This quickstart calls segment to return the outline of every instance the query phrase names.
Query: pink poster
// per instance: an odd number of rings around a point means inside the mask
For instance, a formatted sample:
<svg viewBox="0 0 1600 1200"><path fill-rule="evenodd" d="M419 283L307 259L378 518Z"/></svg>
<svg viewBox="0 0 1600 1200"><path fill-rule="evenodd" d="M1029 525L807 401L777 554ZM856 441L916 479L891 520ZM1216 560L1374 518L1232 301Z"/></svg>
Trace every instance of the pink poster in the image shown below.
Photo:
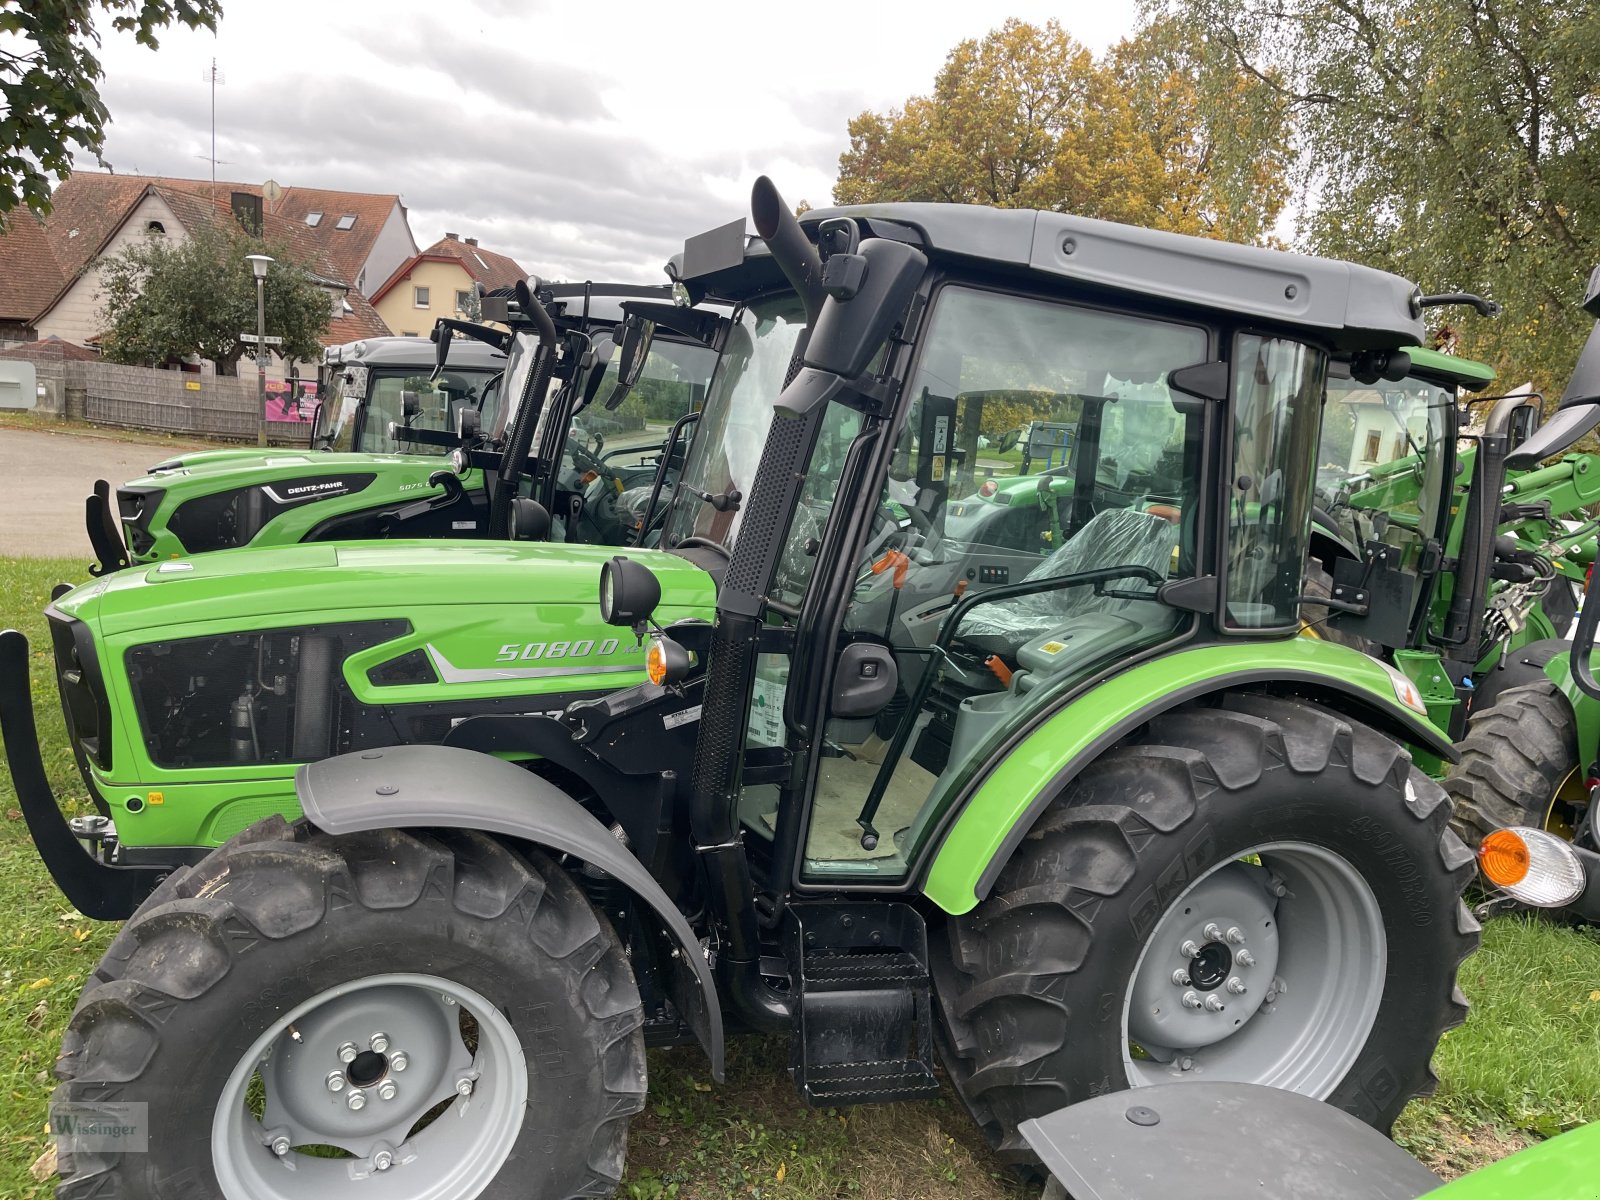
<svg viewBox="0 0 1600 1200"><path fill-rule="evenodd" d="M266 385L266 420L274 422L309 422L315 408L317 392L317 382L296 379L287 381L267 380Z"/></svg>

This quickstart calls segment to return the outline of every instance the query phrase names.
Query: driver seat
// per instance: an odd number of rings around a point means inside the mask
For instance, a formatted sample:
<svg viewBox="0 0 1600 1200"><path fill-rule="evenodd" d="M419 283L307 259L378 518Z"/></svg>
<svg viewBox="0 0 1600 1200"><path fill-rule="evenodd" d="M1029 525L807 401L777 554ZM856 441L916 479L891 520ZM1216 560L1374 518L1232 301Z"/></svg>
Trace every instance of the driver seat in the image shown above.
<svg viewBox="0 0 1600 1200"><path fill-rule="evenodd" d="M1026 581L1060 577L1094 569L1125 565L1145 567L1163 577L1167 576L1178 540L1178 528L1162 516L1130 509L1111 509L1095 514L1081 529L1025 576ZM1128 600L1096 593L1090 585L1021 596L978 606L963 620L956 637L977 652L1011 658L1022 645L1077 618L1127 605ZM1139 581L1131 576L1124 585L1113 580L1113 586L1139 587Z"/></svg>

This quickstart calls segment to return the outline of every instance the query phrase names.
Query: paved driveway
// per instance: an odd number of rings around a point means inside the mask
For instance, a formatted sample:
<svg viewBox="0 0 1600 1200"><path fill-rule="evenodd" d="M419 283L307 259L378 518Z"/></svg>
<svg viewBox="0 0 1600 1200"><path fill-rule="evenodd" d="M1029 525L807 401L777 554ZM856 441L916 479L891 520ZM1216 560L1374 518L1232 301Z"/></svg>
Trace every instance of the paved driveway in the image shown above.
<svg viewBox="0 0 1600 1200"><path fill-rule="evenodd" d="M0 556L48 556L93 558L84 525L84 500L91 492L96 479L105 478L114 486L144 474L149 467L180 450L172 441L134 442L0 426Z"/></svg>

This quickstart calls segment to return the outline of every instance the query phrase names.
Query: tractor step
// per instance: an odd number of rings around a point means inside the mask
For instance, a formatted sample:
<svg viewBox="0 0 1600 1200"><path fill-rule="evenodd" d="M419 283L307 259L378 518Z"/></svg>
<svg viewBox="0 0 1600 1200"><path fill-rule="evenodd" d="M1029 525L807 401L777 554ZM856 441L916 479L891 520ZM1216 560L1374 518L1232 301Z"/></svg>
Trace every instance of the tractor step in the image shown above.
<svg viewBox="0 0 1600 1200"><path fill-rule="evenodd" d="M795 1028L791 1049L791 1074L803 1099L810 1105L837 1106L930 1097L939 1091L933 1069L930 980L926 928L920 914L908 904L876 902L798 903L787 908L783 945L796 991Z"/></svg>

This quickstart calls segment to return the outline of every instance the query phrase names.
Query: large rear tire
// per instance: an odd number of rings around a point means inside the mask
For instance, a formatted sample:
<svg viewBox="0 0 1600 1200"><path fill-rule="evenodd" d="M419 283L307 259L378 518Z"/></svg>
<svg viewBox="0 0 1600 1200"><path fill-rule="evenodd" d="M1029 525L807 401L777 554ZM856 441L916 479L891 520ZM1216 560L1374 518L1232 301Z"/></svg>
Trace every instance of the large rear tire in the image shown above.
<svg viewBox="0 0 1600 1200"><path fill-rule="evenodd" d="M148 1153L110 1152L60 1143L60 1198L114 1196L128 1200L334 1200L341 1195L550 1198L609 1194L621 1177L629 1117L644 1106L645 1066L639 993L619 939L568 876L547 858L469 831L383 831L336 837L274 817L246 831L151 897L114 941L85 990L64 1038L51 1117L57 1133L109 1102L147 1105Z"/></svg>
<svg viewBox="0 0 1600 1200"><path fill-rule="evenodd" d="M1081 772L1045 812L1003 871L990 898L949 925L948 945L935 964L945 1059L959 1093L1004 1159L1027 1170L1037 1162L1016 1132L1020 1122L1097 1094L1146 1083L1189 1079L1264 1082L1324 1099L1385 1130L1409 1098L1433 1087L1430 1058L1440 1036L1465 1018L1466 1002L1455 986L1457 967L1477 944L1477 925L1460 902L1474 859L1449 827L1446 797L1391 739L1312 705L1259 696L1230 696L1222 708L1186 707L1158 719Z"/></svg>
<svg viewBox="0 0 1600 1200"><path fill-rule="evenodd" d="M1572 707L1551 679L1544 678L1502 691L1493 705L1472 715L1460 746L1461 758L1443 783L1454 805L1456 829L1475 848L1486 834L1503 826L1518 825L1544 829L1571 841L1588 798L1578 753L1576 721Z"/></svg>

